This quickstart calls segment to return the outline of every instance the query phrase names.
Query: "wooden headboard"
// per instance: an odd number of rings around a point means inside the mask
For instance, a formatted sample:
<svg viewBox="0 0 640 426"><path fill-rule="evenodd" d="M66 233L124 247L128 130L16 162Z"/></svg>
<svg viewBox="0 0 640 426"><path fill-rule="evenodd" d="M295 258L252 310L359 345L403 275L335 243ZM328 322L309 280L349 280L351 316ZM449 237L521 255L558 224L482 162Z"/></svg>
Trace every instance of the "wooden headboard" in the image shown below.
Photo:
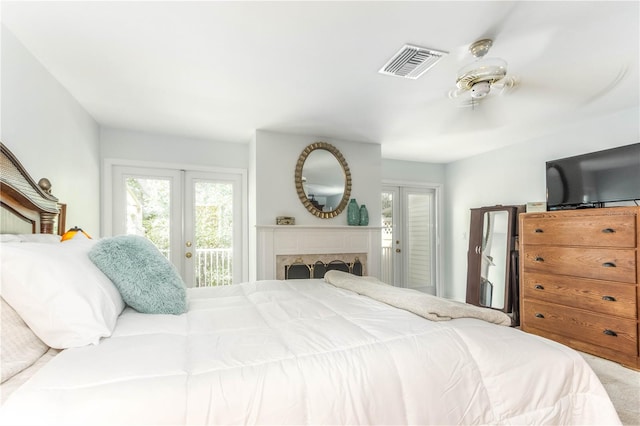
<svg viewBox="0 0 640 426"><path fill-rule="evenodd" d="M65 228L65 220L66 206L59 203L57 198L51 195L51 183L46 179L41 179L37 184L10 150L0 142L0 233L46 233L63 235Z"/></svg>

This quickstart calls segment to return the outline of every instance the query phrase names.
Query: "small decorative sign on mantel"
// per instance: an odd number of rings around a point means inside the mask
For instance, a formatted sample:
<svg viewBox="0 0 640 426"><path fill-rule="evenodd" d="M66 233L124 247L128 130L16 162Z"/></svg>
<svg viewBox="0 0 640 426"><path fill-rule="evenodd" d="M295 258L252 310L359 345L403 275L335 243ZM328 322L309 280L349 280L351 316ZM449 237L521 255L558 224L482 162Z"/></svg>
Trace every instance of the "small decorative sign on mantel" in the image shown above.
<svg viewBox="0 0 640 426"><path fill-rule="evenodd" d="M282 216L278 216L277 218L276 216L276 225L295 225L295 217Z"/></svg>

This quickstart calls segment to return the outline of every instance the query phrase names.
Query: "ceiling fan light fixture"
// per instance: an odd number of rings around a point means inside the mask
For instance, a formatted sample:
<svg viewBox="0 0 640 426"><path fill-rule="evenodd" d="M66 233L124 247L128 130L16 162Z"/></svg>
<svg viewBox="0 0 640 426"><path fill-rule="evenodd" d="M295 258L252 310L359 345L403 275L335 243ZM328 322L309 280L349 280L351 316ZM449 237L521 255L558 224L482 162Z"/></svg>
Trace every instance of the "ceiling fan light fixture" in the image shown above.
<svg viewBox="0 0 640 426"><path fill-rule="evenodd" d="M499 58L482 58L463 67L458 71L458 76L456 82L458 88L470 91L474 84L484 81L491 83L498 81L505 77L507 73L507 62Z"/></svg>
<svg viewBox="0 0 640 426"><path fill-rule="evenodd" d="M489 93L491 89L491 84L487 81L481 81L476 83L471 87L470 94L473 99L481 99L485 97Z"/></svg>
<svg viewBox="0 0 640 426"><path fill-rule="evenodd" d="M514 87L517 82L515 77L511 76L507 76L507 62L501 58L491 57L492 58L485 57L494 42L490 39L482 39L473 43L469 46L469 50L475 58L475 60L459 69L456 79L456 88L450 91L448 96L453 99L458 98L465 99L464 106L469 105L473 107L476 103L489 95L493 88L495 93L502 94L505 90Z"/></svg>

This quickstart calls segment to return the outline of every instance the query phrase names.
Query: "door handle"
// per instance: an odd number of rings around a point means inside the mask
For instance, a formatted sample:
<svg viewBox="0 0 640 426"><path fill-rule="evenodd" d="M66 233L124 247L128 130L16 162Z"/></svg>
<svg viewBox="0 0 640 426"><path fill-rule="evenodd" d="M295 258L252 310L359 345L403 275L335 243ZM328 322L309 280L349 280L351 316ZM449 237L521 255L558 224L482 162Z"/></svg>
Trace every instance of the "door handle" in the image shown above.
<svg viewBox="0 0 640 426"><path fill-rule="evenodd" d="M397 248L395 250L396 253L401 253L401 249Z"/></svg>
<svg viewBox="0 0 640 426"><path fill-rule="evenodd" d="M192 253L190 252L186 252L185 256L186 258L190 258L192 257Z"/></svg>

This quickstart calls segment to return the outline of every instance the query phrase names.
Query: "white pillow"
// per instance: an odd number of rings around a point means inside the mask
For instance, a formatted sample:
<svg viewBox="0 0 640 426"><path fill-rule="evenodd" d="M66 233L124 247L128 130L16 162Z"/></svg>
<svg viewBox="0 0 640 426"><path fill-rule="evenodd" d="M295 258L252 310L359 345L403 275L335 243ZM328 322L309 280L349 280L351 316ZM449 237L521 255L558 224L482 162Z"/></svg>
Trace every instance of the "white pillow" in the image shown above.
<svg viewBox="0 0 640 426"><path fill-rule="evenodd" d="M61 243L61 236L54 234L0 234L0 242L28 242L51 243Z"/></svg>
<svg viewBox="0 0 640 426"><path fill-rule="evenodd" d="M21 237L15 234L0 234L0 242L22 242Z"/></svg>
<svg viewBox="0 0 640 426"><path fill-rule="evenodd" d="M119 315L124 308L124 303L118 291L111 281L90 261L87 254L95 241L86 239L76 239L57 244L26 243L2 245L0 259L0 273L2 277L2 296L16 311L37 336L49 346L59 349L97 344L101 337L110 336Z"/></svg>
<svg viewBox="0 0 640 426"><path fill-rule="evenodd" d="M0 360L0 374L2 383L32 365L49 349L44 342L38 338L13 309L1 298L0 342L1 353Z"/></svg>
<svg viewBox="0 0 640 426"><path fill-rule="evenodd" d="M22 242L28 242L49 243L61 243L61 236L54 234L19 234L18 237L20 237Z"/></svg>

